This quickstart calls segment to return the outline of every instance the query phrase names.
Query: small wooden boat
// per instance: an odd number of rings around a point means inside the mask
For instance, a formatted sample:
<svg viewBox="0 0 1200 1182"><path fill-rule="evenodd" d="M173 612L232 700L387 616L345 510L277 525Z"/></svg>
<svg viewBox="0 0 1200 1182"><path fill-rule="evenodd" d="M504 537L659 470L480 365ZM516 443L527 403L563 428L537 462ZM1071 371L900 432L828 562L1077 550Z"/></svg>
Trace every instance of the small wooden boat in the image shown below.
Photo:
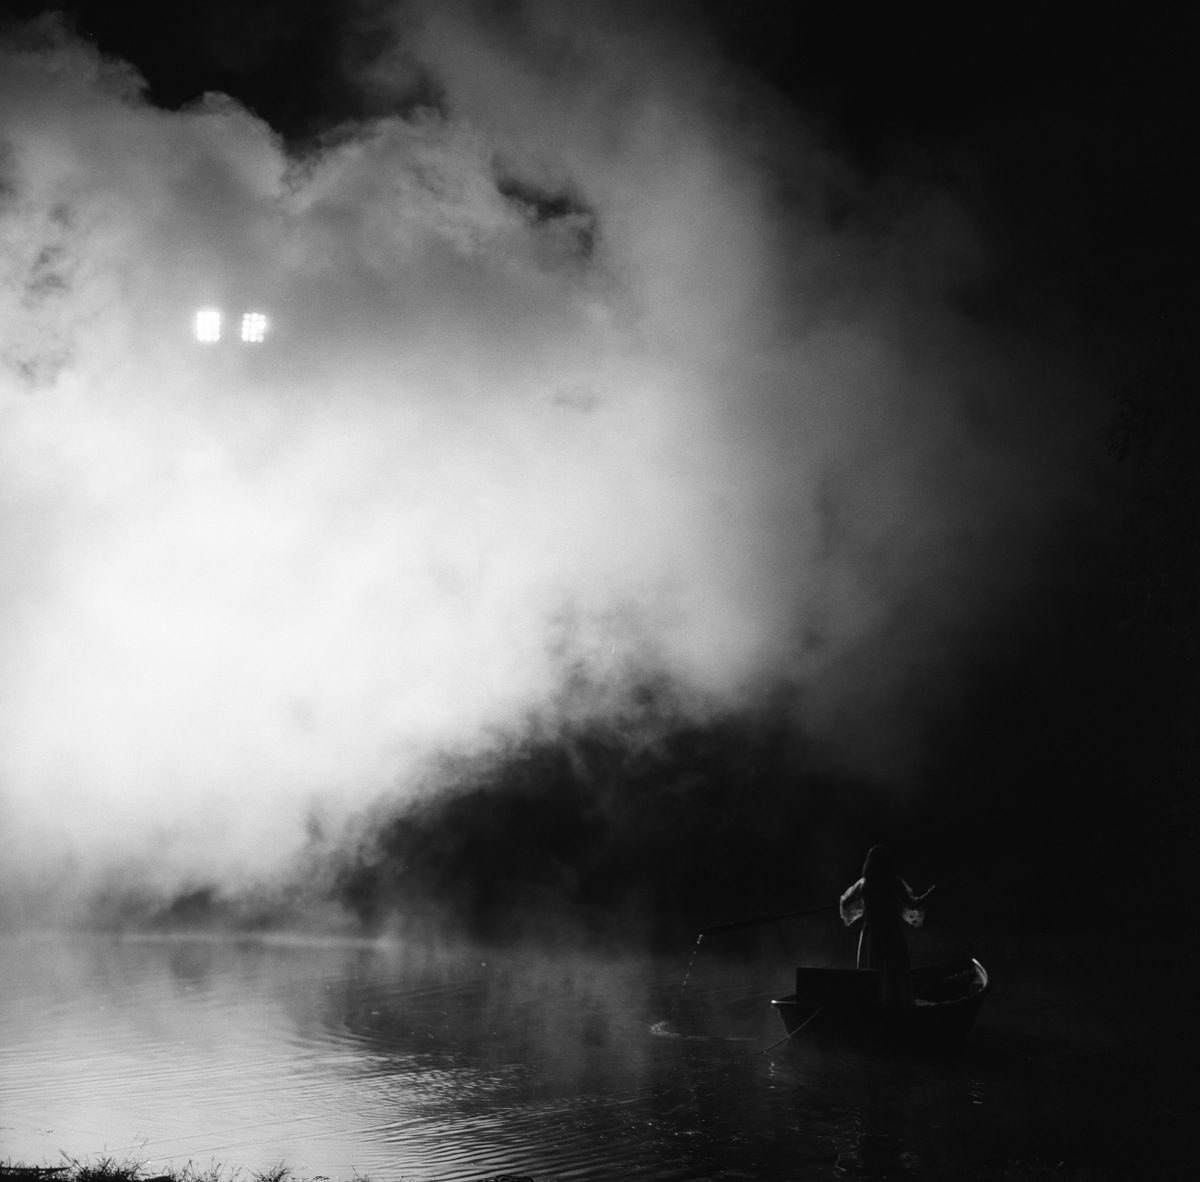
<svg viewBox="0 0 1200 1182"><path fill-rule="evenodd" d="M989 975L977 959L964 958L911 970L914 1004L902 1007L884 1006L880 1000L880 972L871 970L799 967L796 971L796 993L770 1002L777 1008L789 1035L797 1032L811 1018L813 1031L830 1030L915 1043L940 1044L962 1038L970 1030L990 988Z"/></svg>

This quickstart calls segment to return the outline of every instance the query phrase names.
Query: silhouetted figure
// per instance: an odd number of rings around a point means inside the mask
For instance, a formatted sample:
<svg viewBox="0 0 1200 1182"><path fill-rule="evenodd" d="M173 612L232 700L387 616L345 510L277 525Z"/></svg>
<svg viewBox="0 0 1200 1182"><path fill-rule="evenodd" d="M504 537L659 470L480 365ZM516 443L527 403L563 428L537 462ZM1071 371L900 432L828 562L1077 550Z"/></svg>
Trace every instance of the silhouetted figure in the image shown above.
<svg viewBox="0 0 1200 1182"><path fill-rule="evenodd" d="M862 877L842 894L839 905L842 920L848 927L861 922L857 959L858 969L873 969L881 971L881 999L885 1005L903 1006L912 1004L909 958L904 925L920 927L924 920L924 912L920 905L934 887L917 896L895 870L890 854L884 846L876 845L869 850L864 863Z"/></svg>

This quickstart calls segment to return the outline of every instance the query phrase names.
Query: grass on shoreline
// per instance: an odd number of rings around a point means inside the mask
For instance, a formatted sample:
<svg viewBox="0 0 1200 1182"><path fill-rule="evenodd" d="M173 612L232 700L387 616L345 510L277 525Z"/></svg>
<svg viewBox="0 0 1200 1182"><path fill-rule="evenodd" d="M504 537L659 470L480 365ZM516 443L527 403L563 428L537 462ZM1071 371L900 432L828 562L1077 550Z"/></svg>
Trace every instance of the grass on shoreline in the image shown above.
<svg viewBox="0 0 1200 1182"><path fill-rule="evenodd" d="M0 1161L0 1181L5 1182L239 1182L244 1178L251 1182L288 1182L292 1177L292 1169L281 1164L262 1171L237 1169L228 1173L220 1163L202 1168L189 1163L181 1168L170 1168L164 1171L150 1171L143 1162L102 1155L88 1161L64 1156L64 1164L56 1166L36 1166ZM371 1182L364 1176L359 1176L359 1182Z"/></svg>
<svg viewBox="0 0 1200 1182"><path fill-rule="evenodd" d="M265 1170L236 1169L228 1173L220 1163L202 1169L191 1164L153 1173L142 1162L102 1155L86 1162L64 1156L65 1164L52 1167L26 1165L0 1161L0 1182L243 1182L300 1182L291 1169L282 1163ZM1107 1182L1109 1176L1090 1167L1034 1160L997 1163L970 1176L977 1182ZM480 1182L536 1182L532 1178L503 1174ZM354 1173L354 1182L372 1182L371 1176ZM315 1175L308 1182L330 1182L326 1175Z"/></svg>

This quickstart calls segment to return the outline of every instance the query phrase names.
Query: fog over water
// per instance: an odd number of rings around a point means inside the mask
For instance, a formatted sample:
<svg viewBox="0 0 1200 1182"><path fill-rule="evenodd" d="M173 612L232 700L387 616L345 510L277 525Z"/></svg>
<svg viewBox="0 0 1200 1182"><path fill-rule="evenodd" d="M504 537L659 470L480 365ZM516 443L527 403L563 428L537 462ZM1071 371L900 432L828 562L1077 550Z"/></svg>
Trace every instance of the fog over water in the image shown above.
<svg viewBox="0 0 1200 1182"><path fill-rule="evenodd" d="M1183 1058L1161 1077L1145 1070L1166 1027L1161 1011L1133 1014L1133 1023L1114 1021L1143 967L1125 957L1088 1006L1073 1006L1062 983L1011 984L986 1007L968 1049L945 1056L878 1054L817 1036L776 1046L783 1029L766 1001L766 989L789 980L777 961L703 962L680 1003L676 965L651 959L486 953L449 945L437 951L392 941L6 934L0 936L0 1098L4 1115L0 1152L29 1163L99 1153L138 1160L149 1177L167 1168L269 1170L284 1161L302 1178L396 1177L417 1182L475 1182L486 1177L671 1180L919 1177L944 1179L1187 1177Z"/></svg>
<svg viewBox="0 0 1200 1182"><path fill-rule="evenodd" d="M10 31L0 57L0 811L9 897L28 897L64 875L83 892L119 875L166 893L214 882L237 888L286 868L304 848L335 846L364 813L443 790L448 756L473 761L599 723L637 745L672 727L751 715L784 686L789 724L828 769L900 800L914 794L931 738L959 706L969 670L1026 600L1053 591L1063 574L1046 559L1109 494L1100 439L1111 412L1104 378L1052 334L1038 339L978 310L1001 263L962 195L910 162L870 171L674 9L544 3L501 8L423 3L376 10L345 81L359 97L356 117L292 143L234 98L213 93L176 111L152 105L137 71L54 22ZM249 309L271 317L264 344L240 346L227 329ZM226 312L226 339L203 346L191 332L197 307ZM648 685L668 715L638 713Z"/></svg>

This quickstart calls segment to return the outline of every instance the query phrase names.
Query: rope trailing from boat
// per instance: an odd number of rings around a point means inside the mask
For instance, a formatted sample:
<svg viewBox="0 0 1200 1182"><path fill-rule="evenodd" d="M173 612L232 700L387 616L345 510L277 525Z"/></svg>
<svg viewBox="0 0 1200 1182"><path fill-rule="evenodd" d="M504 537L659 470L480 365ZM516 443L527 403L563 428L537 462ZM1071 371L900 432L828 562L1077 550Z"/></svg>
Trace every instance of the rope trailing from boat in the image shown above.
<svg viewBox="0 0 1200 1182"><path fill-rule="evenodd" d="M757 1054L766 1054L787 1042L795 1035L799 1033L818 1016L824 1007L819 1006L798 1026L787 1034L784 1038L757 1052Z"/></svg>

